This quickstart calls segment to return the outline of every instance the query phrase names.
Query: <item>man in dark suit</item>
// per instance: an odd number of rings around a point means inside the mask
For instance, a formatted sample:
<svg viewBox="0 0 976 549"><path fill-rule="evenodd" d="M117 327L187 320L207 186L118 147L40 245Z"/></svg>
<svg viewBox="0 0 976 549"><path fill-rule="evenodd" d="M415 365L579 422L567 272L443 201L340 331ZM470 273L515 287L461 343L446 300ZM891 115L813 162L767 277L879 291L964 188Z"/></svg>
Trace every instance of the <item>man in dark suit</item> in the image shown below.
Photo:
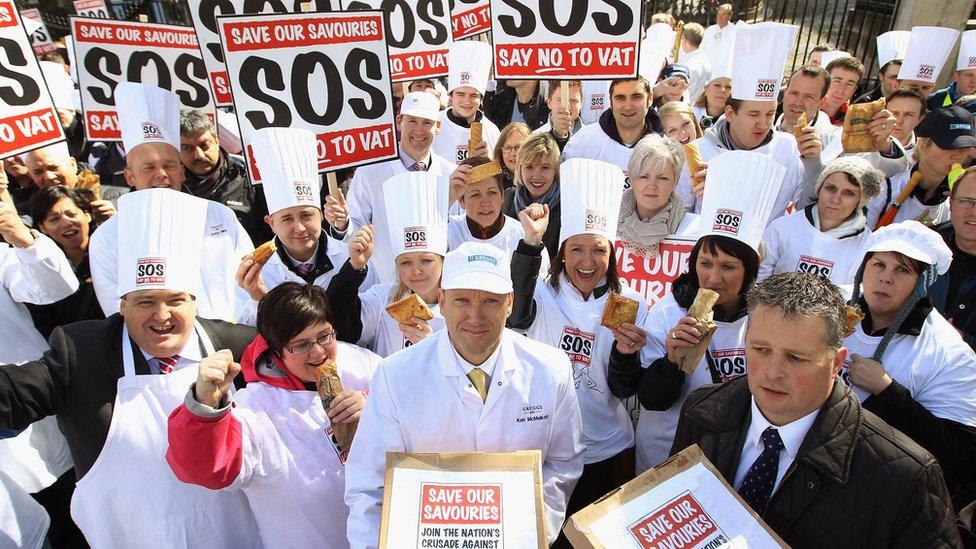
<svg viewBox="0 0 976 549"><path fill-rule="evenodd" d="M837 288L817 276L804 273L783 273L759 282L749 293L749 324L745 342L748 375L723 385L702 387L691 394L683 407L671 454L696 443L746 501L792 547L956 547L960 541L941 468L929 453L860 405L855 395L836 377L848 354L842 346L846 325L844 302Z"/></svg>

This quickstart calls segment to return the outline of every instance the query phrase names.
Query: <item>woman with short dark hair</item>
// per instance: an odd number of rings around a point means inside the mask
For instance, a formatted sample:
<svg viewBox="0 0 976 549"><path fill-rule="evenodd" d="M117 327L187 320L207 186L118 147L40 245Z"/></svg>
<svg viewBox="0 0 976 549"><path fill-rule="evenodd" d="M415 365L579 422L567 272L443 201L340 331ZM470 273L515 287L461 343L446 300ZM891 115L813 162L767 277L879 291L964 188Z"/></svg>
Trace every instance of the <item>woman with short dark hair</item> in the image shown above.
<svg viewBox="0 0 976 549"><path fill-rule="evenodd" d="M192 386L184 404L170 416L167 460L179 480L217 490L243 490L253 511L265 547L348 547L346 536L347 507L344 502L344 463L349 450L335 438L333 425L354 425L360 417L371 378L380 360L378 356L364 349L336 340L328 298L321 287L288 281L270 290L258 305L257 326L259 334L244 353L239 366L248 385L231 396L225 395L217 402L197 384ZM333 360L343 388L327 407L316 388L320 368Z"/></svg>

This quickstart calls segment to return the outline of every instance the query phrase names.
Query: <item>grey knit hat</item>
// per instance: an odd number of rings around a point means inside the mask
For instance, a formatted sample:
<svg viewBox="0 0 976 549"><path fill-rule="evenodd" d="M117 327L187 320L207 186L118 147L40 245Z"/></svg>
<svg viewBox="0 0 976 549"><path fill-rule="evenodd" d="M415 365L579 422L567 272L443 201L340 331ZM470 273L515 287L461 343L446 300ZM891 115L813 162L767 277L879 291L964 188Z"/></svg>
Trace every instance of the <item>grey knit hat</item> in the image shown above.
<svg viewBox="0 0 976 549"><path fill-rule="evenodd" d="M874 197L880 195L881 185L885 178L884 174L875 168L866 160L857 156L843 156L834 160L824 168L818 178L816 186L816 194L818 195L824 180L833 173L842 172L850 175L857 183L861 189L861 194L859 206L864 207Z"/></svg>

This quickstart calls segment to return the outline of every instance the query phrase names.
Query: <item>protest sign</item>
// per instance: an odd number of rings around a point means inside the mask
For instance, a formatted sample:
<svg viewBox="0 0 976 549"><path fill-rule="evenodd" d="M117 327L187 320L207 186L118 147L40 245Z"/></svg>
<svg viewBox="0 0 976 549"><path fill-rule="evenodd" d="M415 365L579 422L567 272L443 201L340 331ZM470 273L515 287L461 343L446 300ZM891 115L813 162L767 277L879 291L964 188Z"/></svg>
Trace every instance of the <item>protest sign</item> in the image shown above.
<svg viewBox="0 0 976 549"><path fill-rule="evenodd" d="M445 76L448 71L447 56L452 37L452 27L451 14L447 0L344 0L343 7L347 10L378 10L383 11L390 56L390 68L392 83Z"/></svg>
<svg viewBox="0 0 976 549"><path fill-rule="evenodd" d="M193 30L186 27L161 24L72 17L71 24L85 124L86 137L90 140L121 141L115 105L114 90L119 82L130 82L152 84L176 93L184 107L203 110L214 118L215 109L204 66Z"/></svg>
<svg viewBox="0 0 976 549"><path fill-rule="evenodd" d="M388 56L382 14L375 12L350 12L346 13L312 13L233 16L218 17L223 52L230 80L230 86L252 181L260 180L248 143L251 132L266 127L292 127L309 129L317 135L319 172L330 171L392 158L397 154Z"/></svg>
<svg viewBox="0 0 976 549"><path fill-rule="evenodd" d="M615 251L618 274L621 280L644 297L649 308L666 296L670 294L673 282L682 274L688 271L690 254L696 242L693 236L677 236L673 235L660 243L658 257L640 256L620 241L615 242Z"/></svg>
<svg viewBox="0 0 976 549"><path fill-rule="evenodd" d="M73 0L74 9L77 15L83 17L108 19L111 18L110 13L105 4L105 0Z"/></svg>
<svg viewBox="0 0 976 549"><path fill-rule="evenodd" d="M25 20L29 20L25 26L28 30L30 37L30 41L34 52L38 57L56 50L50 34L39 10L34 8L20 10L20 14Z"/></svg>
<svg viewBox="0 0 976 549"><path fill-rule="evenodd" d="M491 3L492 31L495 59L495 77L501 79L605 79L632 78L637 76L641 13L641 0L622 0L611 2L598 2L590 0L567 2L552 0L507 0Z"/></svg>
<svg viewBox="0 0 976 549"><path fill-rule="evenodd" d="M232 100L221 45L217 20L218 16L282 13L302 13L302 4L308 3L314 12L336 11L340 8L337 0L186 0L194 28L200 43L200 47L217 106L231 106Z"/></svg>
<svg viewBox="0 0 976 549"><path fill-rule="evenodd" d="M736 493L695 444L662 464L647 471L597 502L579 511L570 518L564 530L567 537L576 549L621 549L708 548L728 545L755 548L779 548L787 546Z"/></svg>
<svg viewBox="0 0 976 549"><path fill-rule="evenodd" d="M504 453L455 453L431 454L387 453L387 464L379 547L479 547L499 549L510 548L546 547L545 515L542 492L541 451L533 450Z"/></svg>
<svg viewBox="0 0 976 549"><path fill-rule="evenodd" d="M450 0L451 15L452 19L454 41L491 31L491 18L488 0Z"/></svg>
<svg viewBox="0 0 976 549"><path fill-rule="evenodd" d="M4 158L61 141L65 138L51 95L45 86L40 67L32 49L28 36L15 6L11 0L0 0L0 158Z"/></svg>

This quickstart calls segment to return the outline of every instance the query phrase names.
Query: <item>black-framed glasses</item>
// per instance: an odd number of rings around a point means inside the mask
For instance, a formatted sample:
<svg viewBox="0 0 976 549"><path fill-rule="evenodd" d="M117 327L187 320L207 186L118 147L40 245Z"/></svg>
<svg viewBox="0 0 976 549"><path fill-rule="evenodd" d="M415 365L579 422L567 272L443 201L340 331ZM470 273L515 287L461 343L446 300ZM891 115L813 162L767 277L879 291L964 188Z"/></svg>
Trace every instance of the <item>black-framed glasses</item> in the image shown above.
<svg viewBox="0 0 976 549"><path fill-rule="evenodd" d="M284 346L284 348L293 354L298 355L307 355L312 349L314 344L317 344L324 348L336 340L336 335L335 331L333 331L325 334L313 341L303 341L291 346Z"/></svg>

